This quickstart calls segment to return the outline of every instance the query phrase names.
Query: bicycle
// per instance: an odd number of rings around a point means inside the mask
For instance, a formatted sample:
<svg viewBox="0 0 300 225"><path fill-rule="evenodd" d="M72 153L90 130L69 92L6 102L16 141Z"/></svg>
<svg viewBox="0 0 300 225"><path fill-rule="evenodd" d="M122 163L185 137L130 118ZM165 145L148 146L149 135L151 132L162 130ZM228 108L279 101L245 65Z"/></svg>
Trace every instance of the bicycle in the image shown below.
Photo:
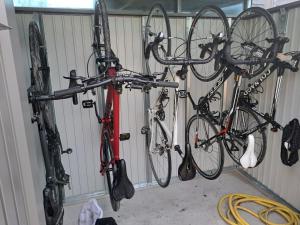
<svg viewBox="0 0 300 225"><path fill-rule="evenodd" d="M69 175L65 173L65 171L61 161L61 154L65 153L70 154L72 153L72 149L63 150L59 132L56 125L54 107L53 103L50 101L46 101L40 102L32 100L32 97L41 94L50 94L52 90L50 76L50 69L48 65L46 46L38 25L36 22L32 21L29 25L29 41L31 64L31 85L28 92L29 101L32 105L33 112L32 123L36 122L38 126L39 134L45 167L46 185L43 191L43 199L46 223L48 225L52 225L63 224L64 208L63 209L64 191L64 186L69 184Z"/></svg>
<svg viewBox="0 0 300 225"><path fill-rule="evenodd" d="M177 136L176 127L177 116L178 100L179 92L175 90L175 95L174 99L172 120L171 124L171 130L168 126L166 122L166 114L165 110L170 100L169 93L168 89L162 88L158 95L157 99L152 107L148 109L148 113L149 127L145 126L141 128L141 134L150 134L150 141L148 151L147 153L152 171L155 179L160 186L164 188L168 186L171 178L172 169L171 154L170 150L174 147L174 149L182 158L183 155L179 145L177 143Z"/></svg>
<svg viewBox="0 0 300 225"><path fill-rule="evenodd" d="M222 143L223 143L230 157L240 166L240 160L246 151L248 145L247 138L250 134L254 135L256 142L255 151L257 159L256 167L263 161L266 150L266 138L265 129L270 123L272 126L271 130L275 132L282 127L275 119L277 105L281 81L285 69L289 69L292 71L298 71L298 66L300 58L300 52L290 52L286 53L278 53L277 58L268 69L245 90L241 90L242 77L249 77L247 71L231 64L227 64L222 76L218 80L215 85L208 93L205 97L200 98L197 105L188 92L187 97L191 100L193 107L197 114L190 118L187 125L187 137L193 148L192 154L197 171L203 176L208 179L215 179L220 175L223 166L224 156ZM231 104L229 110L220 113L221 118L212 114L207 106L219 88L233 73L235 74L233 94ZM270 113L263 113L258 111L255 107L258 103L251 97L251 93L257 93L260 86L276 69L277 73L277 79ZM212 169L204 163L208 161L209 156L203 157L204 154L212 155L208 148L213 147L213 143L217 143L219 151L217 155L219 163ZM285 38L279 38L277 41L281 52L284 44L289 40ZM218 131L215 125L221 126L221 130ZM265 122L261 122L259 118L263 118ZM199 124L202 124L203 129L200 129ZM287 61L292 59L292 63ZM197 154L202 154L199 158Z"/></svg>
<svg viewBox="0 0 300 225"><path fill-rule="evenodd" d="M224 43L227 41L229 29L228 21L222 10L214 6L205 6L197 13L190 28L187 40L177 37L171 36L170 24L168 16L165 10L161 4L154 4L151 9L148 16L145 28L144 37L144 47L146 70L148 74L152 74L154 69L156 73L161 75L161 80L164 80L167 74L169 65L180 65L183 67L176 74L183 79L185 79L187 72L187 67L189 64L195 76L202 81L208 81L212 80L218 76L217 69L214 69L208 72L203 64L208 64L212 65L217 63L214 56L218 53L219 49L224 47ZM186 45L185 50L178 56L171 57L171 39L179 39L184 42L174 51L176 52L181 46ZM204 22L208 22L212 25L209 32L201 31L203 21ZM162 65L157 65L154 60L150 56L151 52L157 62ZM181 56L186 53L185 57Z"/></svg>
<svg viewBox="0 0 300 225"><path fill-rule="evenodd" d="M51 93L42 94L38 93L30 95L30 102L48 102L51 100L56 100L68 98L73 98L73 103L78 105L77 96L78 93L86 93L99 87L103 87L107 89L107 93L103 118L98 113L96 105L92 100L82 101L83 107L89 108L94 106L96 115L100 124L102 124L100 154L100 174L106 175L109 195L112 207L115 212L120 208L120 201L124 198L129 199L133 197L135 191L133 186L127 175L126 168L126 164L124 159L120 159L119 150L119 141L128 140L131 134L120 134L119 122L120 104L119 105L123 84L125 88L134 89L138 89L147 92L152 88L163 87L177 88L179 84L175 82L161 81L157 80L155 76L131 72L130 74L126 73L121 74L121 66L118 59L112 53L110 44L109 27L107 15L106 4L104 0L95 2L96 12L102 15L97 17L101 23L101 32L96 32L95 35L104 35L96 39L101 41L94 47L103 53L97 55L96 62L98 66L98 75L90 77L77 76L76 71L72 70L69 77L63 77L70 80L70 84L68 89L58 90Z"/></svg>

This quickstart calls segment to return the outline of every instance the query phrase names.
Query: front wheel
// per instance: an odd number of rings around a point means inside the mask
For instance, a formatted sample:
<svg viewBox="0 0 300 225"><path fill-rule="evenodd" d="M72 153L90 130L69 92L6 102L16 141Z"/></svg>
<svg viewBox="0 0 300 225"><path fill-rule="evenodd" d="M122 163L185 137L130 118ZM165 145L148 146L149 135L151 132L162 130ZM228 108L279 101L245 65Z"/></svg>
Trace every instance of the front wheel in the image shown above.
<svg viewBox="0 0 300 225"><path fill-rule="evenodd" d="M223 168L224 160L224 152L222 144L220 138L216 136L219 133L214 125L206 116L202 115L195 115L190 118L187 125L188 135L187 139L191 147L191 151L193 158L193 162L195 167L199 174L206 178L211 180L217 178L221 173Z"/></svg>
<svg viewBox="0 0 300 225"><path fill-rule="evenodd" d="M221 61L221 51L224 47L224 43L227 39L227 36L229 31L229 27L227 19L223 11L217 7L213 6L205 6L198 12L193 21L189 32L187 46L187 53L189 58L194 59L201 60L205 60L211 57L212 49L211 45L214 37L219 36L224 40L223 42L220 42L217 48L217 52L213 59L209 62L204 64L192 64L191 69L196 78L202 81L208 82L214 79L223 71L225 67Z"/></svg>
<svg viewBox="0 0 300 225"><path fill-rule="evenodd" d="M112 149L111 144L109 140L109 136L108 133L105 133L104 135L103 150L104 162L108 167L106 170L107 183L108 187L109 194L112 207L114 211L118 211L120 207L120 201L116 201L113 196L112 192L114 176L116 175L117 171L117 167L115 163L110 163L114 158Z"/></svg>
<svg viewBox="0 0 300 225"><path fill-rule="evenodd" d="M148 154L149 159L152 171L156 181L162 187L167 187L170 181L171 177L171 160L170 147L168 143L168 138L160 122L157 118L154 118L152 127L151 132L151 139Z"/></svg>
<svg viewBox="0 0 300 225"><path fill-rule="evenodd" d="M257 162L256 166L258 166L263 160L265 156L266 148L266 136L264 127L258 128L261 123L257 116L250 110L245 107L239 106L236 111L233 118L231 128L223 140L224 145L231 158L240 166L240 159L246 151L248 144L248 135L244 135L244 133L248 133L248 131L255 130L251 134L254 136L255 144L254 152L257 158Z"/></svg>

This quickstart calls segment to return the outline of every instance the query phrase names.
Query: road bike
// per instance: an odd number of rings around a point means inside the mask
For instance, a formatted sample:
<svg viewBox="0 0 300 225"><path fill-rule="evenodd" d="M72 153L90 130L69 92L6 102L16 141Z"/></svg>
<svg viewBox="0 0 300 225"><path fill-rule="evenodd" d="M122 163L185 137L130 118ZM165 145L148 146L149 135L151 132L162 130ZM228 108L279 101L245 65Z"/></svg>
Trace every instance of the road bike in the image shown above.
<svg viewBox="0 0 300 225"><path fill-rule="evenodd" d="M257 162L255 166L257 166L263 161L266 150L266 138L265 129L270 123L272 126L271 130L275 132L282 127L275 119L277 105L282 77L286 69L293 71L298 71L298 65L300 57L300 52L289 52L287 53L278 53L277 58L267 70L243 91L241 86L243 77L250 77L247 71L239 67L227 64L222 76L218 79L216 83L206 96L200 98L196 105L189 93L187 95L191 100L193 107L197 112L194 116L190 118L187 124L187 132L188 140L192 147L192 153L196 169L200 174L209 179L215 179L220 175L223 166L224 156L222 142L230 156L239 166L241 157L245 154L248 144L248 136L253 134L255 142L254 151L257 158ZM217 91L232 74L234 74L234 84L232 100L229 110L219 113L220 117L214 115L209 109L209 102L213 97ZM257 102L250 94L260 92L261 84L275 71L277 71L277 79L270 113L265 113L259 112L256 108ZM281 52L284 44L289 40L286 38L277 38L277 42ZM219 131L216 127L216 125L222 128ZM260 118L265 121L261 122Z"/></svg>
<svg viewBox="0 0 300 225"><path fill-rule="evenodd" d="M200 74L201 64L208 63L213 59L219 48L223 46L228 32L228 23L225 15L220 9L214 6L209 6L205 7L199 11L193 21L187 41L186 39L171 36L170 23L168 16L166 12L161 4L154 4L149 13L146 23L144 35L144 46L146 70L149 74L154 71L154 75L159 75L160 80L165 80L169 71L172 75L170 65L182 65L181 70L177 71L176 75L185 80L187 69L187 65L191 65L192 70L196 72L197 78L208 81L215 78L218 74L208 75L206 70L205 76ZM170 181L172 168L170 150L173 148L183 157L182 151L176 142L177 136L176 124L177 114L177 103L181 93L180 91L174 91L174 103L171 112L172 121L169 127L166 123L166 108L170 100L170 95L166 89L162 89L159 93L154 105L148 109L148 113L149 127L142 127L142 133L149 133L148 157L153 174L158 184L162 187L167 187ZM189 157L185 154L183 165L178 172L181 179L186 180L192 177L193 172L190 168ZM209 33L201 33L202 21L208 20L210 24L214 26L214 29L210 29ZM172 57L171 44L171 39L180 39L183 43L177 47ZM151 56L151 50L154 57L158 62L164 65L157 65ZM181 46L185 46L183 52L178 53ZM203 19L204 16L208 16L208 19ZM205 71L201 71L203 75Z"/></svg>
<svg viewBox="0 0 300 225"><path fill-rule="evenodd" d="M69 184L69 175L65 173L65 171L61 161L61 154L65 153L69 154L73 151L70 148L63 150L59 132L56 125L55 115L53 102L49 101L33 101L31 97L39 95L47 95L52 92L50 76L50 69L48 65L46 45L45 46L44 38L40 31L38 23L32 20L29 25L29 41L31 64L31 85L28 91L29 102L32 104L33 113L32 122L37 122L43 157L45 166L46 178L46 186L43 191L43 197L46 225L52 225L63 224L64 208L63 209L64 191L64 186Z"/></svg>

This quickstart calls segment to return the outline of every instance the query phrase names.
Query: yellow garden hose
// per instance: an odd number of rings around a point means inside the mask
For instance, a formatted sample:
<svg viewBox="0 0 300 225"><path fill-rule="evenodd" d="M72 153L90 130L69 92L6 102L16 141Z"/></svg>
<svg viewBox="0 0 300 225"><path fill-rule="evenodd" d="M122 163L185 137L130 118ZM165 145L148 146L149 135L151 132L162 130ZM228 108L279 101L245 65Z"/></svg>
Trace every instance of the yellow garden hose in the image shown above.
<svg viewBox="0 0 300 225"><path fill-rule="evenodd" d="M251 225L244 220L241 216L239 212L242 211L246 212L260 220L262 224L269 225L300 225L300 214L295 212L284 205L272 200L265 198L257 196L242 194L236 193L238 194L228 194L222 197L219 202L217 207L219 214L224 221L228 224L233 225ZM245 203L253 203L258 205L263 208L259 212L255 212L247 208L243 204ZM272 222L269 218L271 214L276 214L282 217L285 221L285 223L280 223L280 224Z"/></svg>

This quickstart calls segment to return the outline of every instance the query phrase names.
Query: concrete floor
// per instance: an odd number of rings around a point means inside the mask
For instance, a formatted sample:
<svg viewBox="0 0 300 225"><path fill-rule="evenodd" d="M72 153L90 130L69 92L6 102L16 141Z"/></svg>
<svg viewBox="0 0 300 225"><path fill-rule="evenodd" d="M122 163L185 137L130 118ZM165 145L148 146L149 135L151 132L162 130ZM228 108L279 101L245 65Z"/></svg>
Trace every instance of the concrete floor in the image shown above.
<svg viewBox="0 0 300 225"><path fill-rule="evenodd" d="M265 195L256 187L249 183L248 179L236 171L230 171L222 174L218 179L213 181L207 180L198 176L198 177L191 181L182 182L176 181L172 182L169 187L163 189L159 187L154 187L137 190L134 197L130 200L122 200L119 212L113 212L110 206L108 196L104 196L97 199L104 212L104 217L113 216L119 225L206 225L223 225L225 224L218 214L216 207L219 200L222 196L228 193L244 193L262 196ZM64 225L77 225L77 219L82 203L80 204L65 207L65 214ZM252 225L261 224L257 219L249 218L247 221Z"/></svg>

